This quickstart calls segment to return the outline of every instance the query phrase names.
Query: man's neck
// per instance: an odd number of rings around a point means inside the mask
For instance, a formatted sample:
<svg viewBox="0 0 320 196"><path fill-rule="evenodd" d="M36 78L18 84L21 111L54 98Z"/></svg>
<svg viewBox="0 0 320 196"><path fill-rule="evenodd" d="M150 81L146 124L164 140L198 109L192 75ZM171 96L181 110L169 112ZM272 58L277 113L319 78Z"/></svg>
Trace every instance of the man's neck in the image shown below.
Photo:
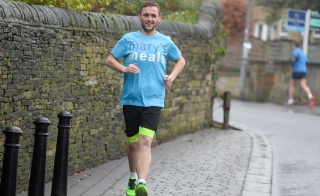
<svg viewBox="0 0 320 196"><path fill-rule="evenodd" d="M152 36L156 34L156 30L149 32L145 32L147 31L140 30L141 33L146 36Z"/></svg>

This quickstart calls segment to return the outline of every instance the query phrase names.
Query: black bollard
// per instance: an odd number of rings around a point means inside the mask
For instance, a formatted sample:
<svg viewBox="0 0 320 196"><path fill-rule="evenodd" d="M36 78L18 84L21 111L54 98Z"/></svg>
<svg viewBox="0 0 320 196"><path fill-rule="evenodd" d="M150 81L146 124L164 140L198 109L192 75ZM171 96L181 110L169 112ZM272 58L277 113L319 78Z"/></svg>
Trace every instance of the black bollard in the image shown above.
<svg viewBox="0 0 320 196"><path fill-rule="evenodd" d="M229 127L229 114L231 102L231 93L229 92L224 92L223 97L223 104L224 116L223 127L224 129L228 129Z"/></svg>
<svg viewBox="0 0 320 196"><path fill-rule="evenodd" d="M15 126L11 126L4 130L3 133L5 134L4 153L2 171L1 182L1 186L0 190L1 196L15 196L16 194L16 183L17 177L18 155L18 149L20 148L19 139L19 138L22 134L23 133L20 128Z"/></svg>
<svg viewBox="0 0 320 196"><path fill-rule="evenodd" d="M54 170L52 184L51 196L66 196L67 194L67 186L68 164L69 142L69 131L71 127L70 122L72 117L71 113L65 111L58 114L59 121L58 128L58 135L56 147L56 153L55 157Z"/></svg>
<svg viewBox="0 0 320 196"><path fill-rule="evenodd" d="M51 123L47 118L39 118L34 121L35 127L35 136L33 154L31 169L31 172L29 182L29 187L28 196L43 196L44 194L45 183L46 161L47 140L48 134L48 128Z"/></svg>

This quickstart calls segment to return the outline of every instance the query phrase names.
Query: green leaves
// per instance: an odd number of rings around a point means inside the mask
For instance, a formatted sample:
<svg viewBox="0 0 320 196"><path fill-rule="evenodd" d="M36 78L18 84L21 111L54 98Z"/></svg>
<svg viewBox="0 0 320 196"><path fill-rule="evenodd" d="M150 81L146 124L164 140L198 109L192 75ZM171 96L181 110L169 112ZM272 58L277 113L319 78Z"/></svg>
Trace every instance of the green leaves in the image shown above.
<svg viewBox="0 0 320 196"><path fill-rule="evenodd" d="M146 0L134 0L136 1L128 0L14 0L32 4L44 5L56 7L65 8L72 10L85 11L97 12L101 12L113 14L130 15L137 15L140 9L140 5ZM161 14L165 20L172 20L184 22L195 23L197 20L197 16L199 8L201 4L204 0L196 0L198 1L190 0L159 0L157 1L161 8Z"/></svg>
<svg viewBox="0 0 320 196"><path fill-rule="evenodd" d="M18 0L18 1L32 4L43 5L51 6L55 7L66 8L73 10L84 11L91 11L98 8L102 8L109 5L113 0Z"/></svg>

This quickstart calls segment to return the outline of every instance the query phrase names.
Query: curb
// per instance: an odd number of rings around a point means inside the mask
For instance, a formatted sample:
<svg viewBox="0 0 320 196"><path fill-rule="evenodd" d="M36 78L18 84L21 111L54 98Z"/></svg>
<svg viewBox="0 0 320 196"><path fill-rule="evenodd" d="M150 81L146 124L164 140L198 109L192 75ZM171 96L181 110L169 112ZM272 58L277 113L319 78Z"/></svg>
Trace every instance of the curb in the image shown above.
<svg viewBox="0 0 320 196"><path fill-rule="evenodd" d="M251 136L252 140L252 151L244 184L242 192L242 196L271 196L272 188L272 164L273 160L272 149L271 145L266 137L262 134L258 132L252 130L245 126L238 124L234 122L230 122L231 127L235 129L241 130L247 132Z"/></svg>

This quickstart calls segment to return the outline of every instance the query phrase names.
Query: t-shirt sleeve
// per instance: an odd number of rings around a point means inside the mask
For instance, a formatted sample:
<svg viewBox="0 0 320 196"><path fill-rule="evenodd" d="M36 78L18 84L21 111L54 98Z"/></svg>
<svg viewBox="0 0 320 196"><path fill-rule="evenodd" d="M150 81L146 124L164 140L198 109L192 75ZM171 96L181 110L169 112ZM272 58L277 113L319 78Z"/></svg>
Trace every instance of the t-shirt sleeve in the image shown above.
<svg viewBox="0 0 320 196"><path fill-rule="evenodd" d="M127 52L126 41L125 37L122 37L116 44L112 50L111 53L116 59L119 59L126 55Z"/></svg>
<svg viewBox="0 0 320 196"><path fill-rule="evenodd" d="M181 51L179 49L174 43L171 39L172 38L169 38L171 42L170 47L168 53L168 58L173 61L177 60L181 55Z"/></svg>

